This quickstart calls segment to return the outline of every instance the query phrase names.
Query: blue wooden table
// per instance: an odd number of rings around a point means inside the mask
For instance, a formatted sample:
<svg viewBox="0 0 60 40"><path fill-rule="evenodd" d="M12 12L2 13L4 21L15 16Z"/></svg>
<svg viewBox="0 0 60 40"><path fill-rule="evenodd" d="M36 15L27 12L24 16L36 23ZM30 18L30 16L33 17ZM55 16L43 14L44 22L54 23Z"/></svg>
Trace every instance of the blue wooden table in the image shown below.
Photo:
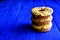
<svg viewBox="0 0 60 40"><path fill-rule="evenodd" d="M60 40L60 1L58 0L4 0L0 1L0 40ZM53 8L53 10L54 10L52 23L53 23L52 29L48 32L43 33L34 31L31 27L31 22L32 24L31 19L31 9L35 7L40 7L41 6L47 6Z"/></svg>

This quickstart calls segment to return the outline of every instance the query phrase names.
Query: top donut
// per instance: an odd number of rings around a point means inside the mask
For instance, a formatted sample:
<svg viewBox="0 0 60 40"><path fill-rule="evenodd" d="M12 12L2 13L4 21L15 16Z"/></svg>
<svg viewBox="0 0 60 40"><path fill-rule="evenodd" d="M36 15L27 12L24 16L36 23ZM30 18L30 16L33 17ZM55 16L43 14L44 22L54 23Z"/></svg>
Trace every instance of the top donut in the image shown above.
<svg viewBox="0 0 60 40"><path fill-rule="evenodd" d="M53 9L52 8L43 6L44 7L36 7L32 9L32 15L34 15L39 16L37 15L44 16L51 15L53 13Z"/></svg>

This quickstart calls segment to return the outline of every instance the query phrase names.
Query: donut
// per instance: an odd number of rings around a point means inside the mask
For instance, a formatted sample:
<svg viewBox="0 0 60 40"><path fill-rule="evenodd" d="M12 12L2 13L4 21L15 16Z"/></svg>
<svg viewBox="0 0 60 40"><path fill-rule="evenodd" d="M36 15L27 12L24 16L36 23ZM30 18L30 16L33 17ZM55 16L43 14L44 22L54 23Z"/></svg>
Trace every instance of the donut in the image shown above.
<svg viewBox="0 0 60 40"><path fill-rule="evenodd" d="M32 27L38 31L43 32L49 31L50 30L52 26L52 22L49 23L49 24L41 26L37 26L33 24L32 23Z"/></svg>
<svg viewBox="0 0 60 40"><path fill-rule="evenodd" d="M48 16L50 17L44 18L36 19L32 17L31 20L35 22L41 22L52 21L53 17L52 16Z"/></svg>
<svg viewBox="0 0 60 40"><path fill-rule="evenodd" d="M39 19L44 18L42 19L50 17L52 15L42 16L40 15L36 16L32 15L33 18L35 19Z"/></svg>
<svg viewBox="0 0 60 40"><path fill-rule="evenodd" d="M49 24L51 21L41 22L36 22L32 21L32 25L33 24L37 26L41 26Z"/></svg>
<svg viewBox="0 0 60 40"><path fill-rule="evenodd" d="M52 8L43 6L44 7L37 7L33 8L31 12L32 12L32 15L37 16L39 15L44 16L51 15L53 13L53 9Z"/></svg>

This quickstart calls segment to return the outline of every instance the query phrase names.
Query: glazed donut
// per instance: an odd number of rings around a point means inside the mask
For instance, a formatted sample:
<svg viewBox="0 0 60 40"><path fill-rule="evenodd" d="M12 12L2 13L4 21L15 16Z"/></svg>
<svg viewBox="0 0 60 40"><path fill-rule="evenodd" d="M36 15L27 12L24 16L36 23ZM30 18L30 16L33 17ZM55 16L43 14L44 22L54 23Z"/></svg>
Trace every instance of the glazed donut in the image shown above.
<svg viewBox="0 0 60 40"><path fill-rule="evenodd" d="M37 16L39 15L44 16L51 15L53 13L53 9L52 8L43 6L44 7L36 7L32 9L32 15Z"/></svg>

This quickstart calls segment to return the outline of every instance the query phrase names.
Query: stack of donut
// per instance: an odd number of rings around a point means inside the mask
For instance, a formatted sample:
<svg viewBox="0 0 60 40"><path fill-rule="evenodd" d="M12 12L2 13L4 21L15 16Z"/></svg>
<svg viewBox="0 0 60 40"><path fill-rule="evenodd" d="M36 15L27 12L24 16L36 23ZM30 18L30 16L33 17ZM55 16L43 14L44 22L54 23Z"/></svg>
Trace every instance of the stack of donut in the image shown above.
<svg viewBox="0 0 60 40"><path fill-rule="evenodd" d="M32 22L32 27L36 29L36 30L41 32L45 32L50 30L52 26L52 22L53 16L52 18L53 9L52 8L43 6L44 7L36 7L32 9L32 18L31 16Z"/></svg>

